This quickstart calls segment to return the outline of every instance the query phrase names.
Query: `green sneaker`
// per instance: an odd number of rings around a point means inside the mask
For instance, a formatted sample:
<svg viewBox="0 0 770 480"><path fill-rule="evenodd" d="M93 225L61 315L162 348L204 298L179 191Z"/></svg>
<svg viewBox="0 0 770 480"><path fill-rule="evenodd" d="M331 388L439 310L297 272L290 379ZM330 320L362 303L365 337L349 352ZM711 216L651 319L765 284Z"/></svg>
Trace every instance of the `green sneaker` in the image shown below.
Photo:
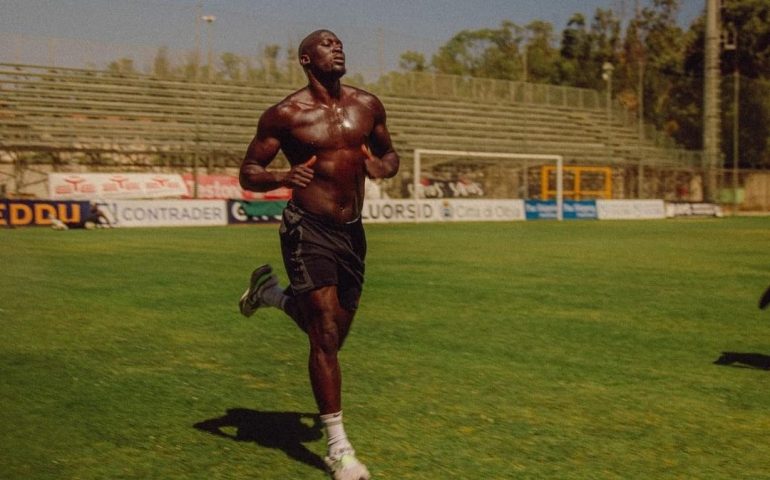
<svg viewBox="0 0 770 480"><path fill-rule="evenodd" d="M240 299L239 304L240 311L243 316L250 317L260 307L264 305L261 298L262 292L267 289L273 287L278 284L278 279L273 275L271 266L266 264L261 266L254 270L251 276L249 288L243 294Z"/></svg>

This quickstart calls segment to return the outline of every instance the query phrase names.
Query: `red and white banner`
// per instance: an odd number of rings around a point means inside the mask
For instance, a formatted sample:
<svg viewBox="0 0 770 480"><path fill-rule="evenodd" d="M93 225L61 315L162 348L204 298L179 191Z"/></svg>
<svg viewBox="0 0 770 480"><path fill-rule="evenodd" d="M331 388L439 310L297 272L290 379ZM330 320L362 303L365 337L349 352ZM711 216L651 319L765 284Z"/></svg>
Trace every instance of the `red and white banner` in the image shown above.
<svg viewBox="0 0 770 480"><path fill-rule="evenodd" d="M288 200L291 196L291 190L286 188L281 188L267 192L255 192L243 190L240 186L238 177L230 175L204 175L198 174L198 199L216 199L271 200ZM188 194L185 198L193 198L194 190L194 182L192 174L187 173L182 176L188 188Z"/></svg>
<svg viewBox="0 0 770 480"><path fill-rule="evenodd" d="M141 199L175 197L187 196L187 188L180 174L150 174L128 173L49 173L48 178L50 199L88 199L92 198L111 199Z"/></svg>

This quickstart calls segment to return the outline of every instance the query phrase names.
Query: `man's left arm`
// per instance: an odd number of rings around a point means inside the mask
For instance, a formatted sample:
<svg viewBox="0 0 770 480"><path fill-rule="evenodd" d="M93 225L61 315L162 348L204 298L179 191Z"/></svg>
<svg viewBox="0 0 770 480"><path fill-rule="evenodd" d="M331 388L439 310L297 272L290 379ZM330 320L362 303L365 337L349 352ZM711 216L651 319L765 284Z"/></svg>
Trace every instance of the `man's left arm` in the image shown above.
<svg viewBox="0 0 770 480"><path fill-rule="evenodd" d="M386 115L384 107L377 97L373 97L373 105L374 123L372 131L368 138L369 144L364 143L361 147L364 158L365 166L367 175L372 179L389 178L394 176L399 170L400 160L392 145L391 137L386 124Z"/></svg>

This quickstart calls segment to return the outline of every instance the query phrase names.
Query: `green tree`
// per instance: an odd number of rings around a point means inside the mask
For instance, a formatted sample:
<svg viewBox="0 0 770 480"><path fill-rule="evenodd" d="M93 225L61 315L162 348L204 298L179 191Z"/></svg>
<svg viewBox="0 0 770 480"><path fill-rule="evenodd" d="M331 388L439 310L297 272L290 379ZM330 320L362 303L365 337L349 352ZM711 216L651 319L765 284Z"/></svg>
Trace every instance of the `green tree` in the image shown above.
<svg viewBox="0 0 770 480"><path fill-rule="evenodd" d="M180 77L187 81L196 81L200 72L200 65L199 56L194 52L188 52L185 56L183 63L172 70L175 76Z"/></svg>
<svg viewBox="0 0 770 480"><path fill-rule="evenodd" d="M244 63L241 57L231 52L225 52L221 54L220 58L222 66L221 76L226 79L236 81L240 81L242 78L242 66Z"/></svg>
<svg viewBox="0 0 770 480"><path fill-rule="evenodd" d="M677 121L670 116L672 93L683 73L682 67L684 52L683 45L684 33L677 23L676 17L679 9L679 0L653 0L652 5L642 10L637 22L640 35L643 42L644 68L644 90L645 118L659 128L672 133L678 129Z"/></svg>
<svg viewBox="0 0 770 480"><path fill-rule="evenodd" d="M620 23L612 10L597 9L589 29L584 15L577 13L572 15L562 35L560 52L561 56L557 69L557 79L559 83L585 88L604 89L604 84L601 76L603 63L609 62L616 66L619 62L620 56Z"/></svg>
<svg viewBox="0 0 770 480"><path fill-rule="evenodd" d="M163 46L158 49L153 62L153 67L152 71L153 75L164 78L168 77L172 75L172 65L169 57L168 50L167 46Z"/></svg>
<svg viewBox="0 0 770 480"><path fill-rule="evenodd" d="M399 66L402 70L418 72L422 72L427 69L426 60L424 55L418 52L408 51L401 54L399 64Z"/></svg>
<svg viewBox="0 0 770 480"><path fill-rule="evenodd" d="M521 77L523 70L519 46L523 39L522 34L524 29L509 21L503 21L499 29L464 30L457 34L439 49L438 53L434 55L431 62L436 71L440 73L502 79L517 79Z"/></svg>
<svg viewBox="0 0 770 480"><path fill-rule="evenodd" d="M722 98L723 120L723 148L727 165L732 164L732 148L733 104L735 100L732 89L736 67L740 75L740 121L739 144L740 148L739 163L742 167L765 168L770 167L770 4L765 0L728 0L723 3L722 10L723 23L727 30L737 34L732 40L737 49L723 51L721 63L724 81Z"/></svg>
<svg viewBox="0 0 770 480"><path fill-rule="evenodd" d="M111 73L116 74L123 74L128 75L138 73L134 65L134 61L132 58L124 57L112 62L108 66L107 70Z"/></svg>
<svg viewBox="0 0 770 480"><path fill-rule="evenodd" d="M524 58L526 66L526 76L528 81L539 82L554 82L558 80L558 70L559 52L554 46L554 30L551 23L537 20L530 23L525 27L527 39L526 48L522 54Z"/></svg>
<svg viewBox="0 0 770 480"><path fill-rule="evenodd" d="M741 75L740 120L740 154L739 163L741 167L770 168L770 65L770 26L767 21L770 17L770 5L764 0L725 0L722 6L722 22L728 31L734 28L738 33L737 50L723 50L721 58L722 78L722 139L723 154L727 165L732 165L732 112L734 98L732 92L733 71L737 62ZM675 88L670 116L677 122L678 129L672 133L677 140L691 148L701 148L702 138L702 102L705 23L701 16L692 26L688 33L682 65L683 75Z"/></svg>
<svg viewBox="0 0 770 480"><path fill-rule="evenodd" d="M727 29L732 25L737 33L737 57L741 74L752 79L770 79L770 3L766 0L723 0L723 6L722 10L723 22ZM733 61L731 52L725 52L722 59L723 72L728 73L732 71Z"/></svg>
<svg viewBox="0 0 770 480"><path fill-rule="evenodd" d="M571 16L562 34L560 53L561 58L557 66L557 79L559 83L580 87L595 87L597 72L588 70L589 65L593 66L592 55L592 40L587 29L585 17L580 12Z"/></svg>
<svg viewBox="0 0 770 480"><path fill-rule="evenodd" d="M265 74L265 78L278 80L282 78L282 75L278 67L278 58L280 51L280 46L275 44L269 44L263 48L262 55L262 63Z"/></svg>

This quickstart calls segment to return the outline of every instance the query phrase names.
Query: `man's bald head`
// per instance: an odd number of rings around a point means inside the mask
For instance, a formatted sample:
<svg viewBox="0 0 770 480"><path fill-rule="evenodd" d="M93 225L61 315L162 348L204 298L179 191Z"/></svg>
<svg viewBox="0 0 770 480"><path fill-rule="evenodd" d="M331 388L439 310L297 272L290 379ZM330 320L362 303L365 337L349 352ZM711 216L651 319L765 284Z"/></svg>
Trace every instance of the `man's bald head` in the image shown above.
<svg viewBox="0 0 770 480"><path fill-rule="evenodd" d="M298 59L300 59L303 55L308 53L308 49L317 43L323 34L330 34L336 37L336 34L326 29L319 29L307 35L301 42L298 48Z"/></svg>

